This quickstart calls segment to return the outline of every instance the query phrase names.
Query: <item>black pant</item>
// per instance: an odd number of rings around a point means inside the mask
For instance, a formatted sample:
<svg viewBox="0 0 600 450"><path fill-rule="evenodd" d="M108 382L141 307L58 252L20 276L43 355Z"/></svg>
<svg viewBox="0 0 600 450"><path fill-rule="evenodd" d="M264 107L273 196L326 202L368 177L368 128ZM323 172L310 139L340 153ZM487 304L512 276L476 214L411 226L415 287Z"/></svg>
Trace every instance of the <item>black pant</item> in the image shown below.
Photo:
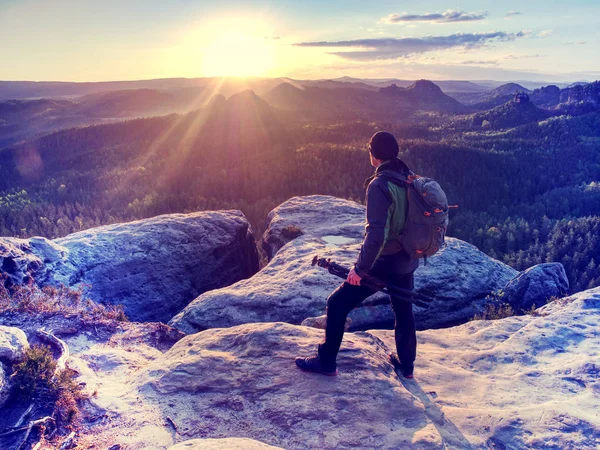
<svg viewBox="0 0 600 450"><path fill-rule="evenodd" d="M327 299L327 314L325 342L319 346L319 355L325 362L334 362L340 347L344 332L344 328L347 316L351 310L358 306L364 300L375 292L363 286L354 286L344 281ZM393 310L395 314L395 339L398 356L403 365L409 365L414 363L416 356L416 330L412 304L392 296L391 301ZM404 274L399 274L397 265L394 260L393 255L380 257L370 272L372 276L401 288L413 290L414 286L414 271Z"/></svg>

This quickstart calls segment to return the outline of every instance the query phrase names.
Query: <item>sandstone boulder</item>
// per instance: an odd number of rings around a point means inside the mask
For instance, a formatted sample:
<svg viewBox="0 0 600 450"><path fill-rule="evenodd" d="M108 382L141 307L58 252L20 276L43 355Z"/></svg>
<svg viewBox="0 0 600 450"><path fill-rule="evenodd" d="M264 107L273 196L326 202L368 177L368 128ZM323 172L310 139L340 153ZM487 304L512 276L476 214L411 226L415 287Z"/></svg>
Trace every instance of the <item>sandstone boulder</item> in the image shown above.
<svg viewBox="0 0 600 450"><path fill-rule="evenodd" d="M421 264L415 273L415 290L436 299L427 310L414 310L420 329L435 328L463 323L473 317L485 302L488 295L503 288L509 280L515 276L518 272L506 265L489 257L474 246L458 239L446 238L446 247L428 259L427 265Z"/></svg>
<svg viewBox="0 0 600 450"><path fill-rule="evenodd" d="M27 337L23 331L18 328L0 325L0 361L12 364L21 360L29 346Z"/></svg>
<svg viewBox="0 0 600 450"><path fill-rule="evenodd" d="M208 290L225 286L254 274L258 269L258 254L249 224L240 211L220 211L164 215L132 222L99 227L75 233L53 241L37 237L26 240L0 239L0 250L5 254L2 268L9 267L8 274L16 283L30 277L40 284L64 284L68 286L92 286L84 288L86 295L98 302L123 305L129 319L141 321L167 321L198 295Z"/></svg>
<svg viewBox="0 0 600 450"><path fill-rule="evenodd" d="M170 324L188 333L215 327L226 327L245 323L278 321L299 324L306 318L324 315L327 296L343 281L321 268L309 266L315 254L330 257L337 262L349 267L356 261L364 231L364 208L354 202L326 196L292 197L269 214L271 221L265 235L270 251L275 253L267 266L253 277L222 289L213 290L198 297L171 320ZM467 321L479 311L489 294L503 288L518 272L500 262L490 258L473 246L457 239L447 238L447 246L428 260L428 265L421 265L415 273L415 290L436 298L429 309L414 308L419 329L447 326ZM351 313L352 331L390 325L395 320L389 304L356 309ZM303 233L287 243L282 230L292 225L300 229ZM381 302L384 294L377 294L364 302L366 306Z"/></svg>
<svg viewBox="0 0 600 450"><path fill-rule="evenodd" d="M600 287L549 303L534 314L491 321L472 321L458 327L418 332L419 345L414 380L390 377L387 353L395 349L393 331L378 330L345 334L338 360L339 377L326 377L298 372L293 363L294 355L310 355L323 336L322 331L280 323L243 325L229 328L208 330L186 337L148 367L140 377L141 393L153 404L157 404L186 430L204 430L210 420L212 437L231 429L228 435L248 437L288 449L332 448L541 448L550 444L556 448L595 449L600 435L600 419L595 413L600 406L600 366L596 361L600 338L596 330L600 317ZM203 410L209 417L200 419ZM170 409L169 402L180 406Z"/></svg>
<svg viewBox="0 0 600 450"><path fill-rule="evenodd" d="M279 447L274 447L251 439L243 438L224 438L220 439L195 439L182 442L170 448L169 450L284 450Z"/></svg>
<svg viewBox="0 0 600 450"><path fill-rule="evenodd" d="M345 242L357 242L362 240L364 234L365 220L365 211L363 206L354 202L330 196L318 195L294 197L281 204L270 212L267 217L267 228L263 236L263 247L270 259L288 242L295 238L294 228L296 228L303 234L308 234L313 237L323 237L335 244L338 238Z"/></svg>
<svg viewBox="0 0 600 450"><path fill-rule="evenodd" d="M531 309L533 307L539 307L544 305L552 298L559 298L563 296L568 292L569 284L564 268L561 263L546 263L536 265L525 270L509 281L504 290L504 299L512 306L515 311L523 311Z"/></svg>

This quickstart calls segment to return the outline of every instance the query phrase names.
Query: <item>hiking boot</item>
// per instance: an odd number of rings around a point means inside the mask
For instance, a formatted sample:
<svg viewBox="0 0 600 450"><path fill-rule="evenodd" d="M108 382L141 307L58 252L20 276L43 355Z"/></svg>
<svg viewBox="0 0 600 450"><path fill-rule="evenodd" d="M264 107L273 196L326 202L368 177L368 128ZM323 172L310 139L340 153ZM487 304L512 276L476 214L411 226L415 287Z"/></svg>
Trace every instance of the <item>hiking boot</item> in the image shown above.
<svg viewBox="0 0 600 450"><path fill-rule="evenodd" d="M295 360L296 365L302 370L308 372L318 373L329 376L336 376L338 373L335 362L333 363L326 363L321 359L319 355L304 358L298 357Z"/></svg>
<svg viewBox="0 0 600 450"><path fill-rule="evenodd" d="M414 379L414 364L410 363L411 364L402 364L397 357L397 356L392 353L388 355L390 363L394 366L395 370L401 372L402 376L408 379Z"/></svg>

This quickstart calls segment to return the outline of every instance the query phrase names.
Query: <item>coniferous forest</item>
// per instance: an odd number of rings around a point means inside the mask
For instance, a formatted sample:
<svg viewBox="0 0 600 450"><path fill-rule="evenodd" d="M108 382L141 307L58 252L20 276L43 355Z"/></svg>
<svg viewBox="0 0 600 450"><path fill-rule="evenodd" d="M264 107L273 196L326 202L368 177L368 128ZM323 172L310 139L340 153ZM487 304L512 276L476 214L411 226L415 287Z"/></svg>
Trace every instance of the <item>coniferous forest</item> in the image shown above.
<svg viewBox="0 0 600 450"><path fill-rule="evenodd" d="M91 227L169 213L222 209L241 209L249 219L257 236L261 236L268 211L295 195L328 194L363 202L365 178L372 173L366 143L375 131L385 129L395 134L400 144L402 159L417 173L436 178L448 194L451 203L460 205L451 215L449 235L465 240L519 270L544 262L559 261L565 266L573 292L600 286L600 109L572 102L545 109L528 102L520 105L510 98L506 103L488 110L467 107L444 95L443 101L427 111L415 98L401 92L365 91L352 96L346 92L327 99L313 88L300 92L271 92L262 97L247 90L227 98L216 96L204 108L191 112L55 131L0 149L0 235L20 237L41 236L53 238Z"/></svg>

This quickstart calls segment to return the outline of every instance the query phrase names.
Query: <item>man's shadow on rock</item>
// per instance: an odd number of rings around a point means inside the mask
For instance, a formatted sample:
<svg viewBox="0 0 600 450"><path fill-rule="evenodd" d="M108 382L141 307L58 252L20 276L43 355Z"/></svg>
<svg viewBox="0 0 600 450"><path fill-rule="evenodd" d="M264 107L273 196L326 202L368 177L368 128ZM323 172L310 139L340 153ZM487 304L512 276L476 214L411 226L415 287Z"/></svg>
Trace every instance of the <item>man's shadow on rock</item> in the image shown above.
<svg viewBox="0 0 600 450"><path fill-rule="evenodd" d="M397 371L395 372L404 388L414 396L419 399L424 406L426 415L434 425L442 438L445 449L472 449L474 448L458 428L445 415L435 402L433 402L427 393L423 391L418 382L414 379L406 379Z"/></svg>

